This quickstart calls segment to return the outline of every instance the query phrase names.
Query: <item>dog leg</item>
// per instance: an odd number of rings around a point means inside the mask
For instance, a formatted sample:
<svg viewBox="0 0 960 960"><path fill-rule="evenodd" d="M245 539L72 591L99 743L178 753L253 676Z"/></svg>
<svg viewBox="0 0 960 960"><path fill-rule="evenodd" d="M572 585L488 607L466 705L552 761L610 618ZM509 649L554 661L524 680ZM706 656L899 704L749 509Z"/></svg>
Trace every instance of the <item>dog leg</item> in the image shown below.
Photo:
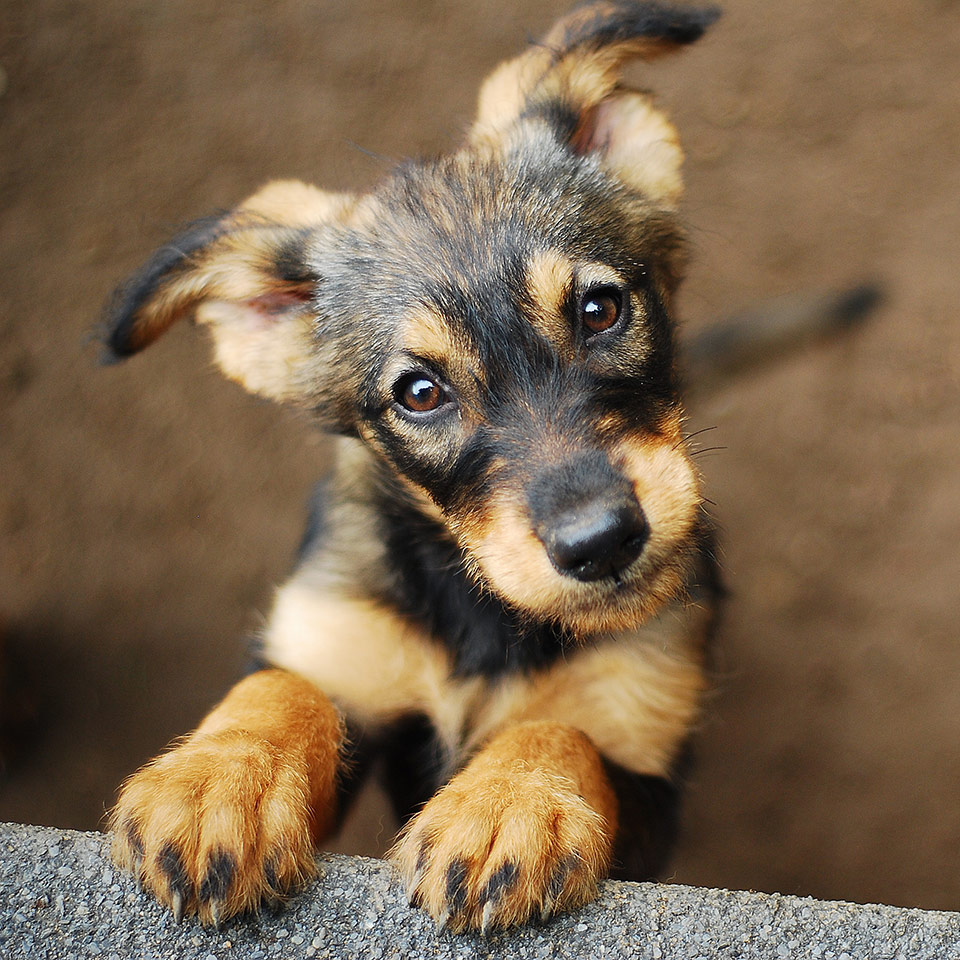
<svg viewBox="0 0 960 960"><path fill-rule="evenodd" d="M232 915L277 900L315 873L314 847L334 823L335 782L342 739L341 719L331 702L308 681L282 670L264 670L243 679L184 741L142 768L125 785L110 817L115 861L129 869L178 917L196 911L203 922L216 924Z"/></svg>
<svg viewBox="0 0 960 960"><path fill-rule="evenodd" d="M597 881L606 875L617 818L617 802L598 752L584 734L567 724L535 721L514 725L494 736L459 774L434 796L408 826L390 855L400 867L411 902L424 907L439 924L453 930L480 929L483 933L582 904L595 897Z"/></svg>

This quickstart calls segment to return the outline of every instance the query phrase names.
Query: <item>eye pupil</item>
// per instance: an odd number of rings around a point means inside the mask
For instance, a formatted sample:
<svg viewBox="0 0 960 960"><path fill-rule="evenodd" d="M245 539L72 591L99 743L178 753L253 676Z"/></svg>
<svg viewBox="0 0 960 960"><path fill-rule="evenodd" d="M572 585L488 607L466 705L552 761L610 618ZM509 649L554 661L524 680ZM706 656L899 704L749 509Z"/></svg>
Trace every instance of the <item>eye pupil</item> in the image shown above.
<svg viewBox="0 0 960 960"><path fill-rule="evenodd" d="M615 325L621 316L621 298L618 291L610 289L592 291L586 294L582 302L581 313L583 326L591 333L598 333L608 329Z"/></svg>
<svg viewBox="0 0 960 960"><path fill-rule="evenodd" d="M414 375L400 382L397 394L397 401L407 409L413 412L426 412L436 409L445 402L446 396L442 388L433 381L422 375Z"/></svg>

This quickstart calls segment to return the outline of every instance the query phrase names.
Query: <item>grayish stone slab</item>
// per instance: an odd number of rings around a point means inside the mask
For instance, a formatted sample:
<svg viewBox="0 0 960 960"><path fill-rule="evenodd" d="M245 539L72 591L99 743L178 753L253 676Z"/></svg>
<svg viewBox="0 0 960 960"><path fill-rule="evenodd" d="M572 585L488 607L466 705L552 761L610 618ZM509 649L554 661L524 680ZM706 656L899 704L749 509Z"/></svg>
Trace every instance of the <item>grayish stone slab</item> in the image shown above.
<svg viewBox="0 0 960 960"><path fill-rule="evenodd" d="M179 924L110 863L105 836L9 824L0 826L0 956L3 960L73 958L184 960L295 960L306 957L381 960L396 958L530 958L650 958L654 960L807 960L960 960L960 914L817 901L801 898L655 884L604 883L599 899L584 909L540 925L484 938L438 933L425 914L409 907L391 868L381 861L331 856L320 858L321 876L279 913L235 920L217 931L204 929L193 919Z"/></svg>

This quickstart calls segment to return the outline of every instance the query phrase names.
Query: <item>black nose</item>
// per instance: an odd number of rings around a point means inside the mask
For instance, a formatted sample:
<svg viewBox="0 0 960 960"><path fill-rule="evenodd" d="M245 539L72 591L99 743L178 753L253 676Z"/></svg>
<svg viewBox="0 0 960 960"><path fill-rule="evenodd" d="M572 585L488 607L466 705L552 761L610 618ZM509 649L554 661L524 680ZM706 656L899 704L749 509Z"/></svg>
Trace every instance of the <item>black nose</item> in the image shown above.
<svg viewBox="0 0 960 960"><path fill-rule="evenodd" d="M557 518L543 534L542 538L550 560L560 572L586 582L616 576L639 557L649 536L649 527L642 510L632 497L612 504L602 499L590 502Z"/></svg>

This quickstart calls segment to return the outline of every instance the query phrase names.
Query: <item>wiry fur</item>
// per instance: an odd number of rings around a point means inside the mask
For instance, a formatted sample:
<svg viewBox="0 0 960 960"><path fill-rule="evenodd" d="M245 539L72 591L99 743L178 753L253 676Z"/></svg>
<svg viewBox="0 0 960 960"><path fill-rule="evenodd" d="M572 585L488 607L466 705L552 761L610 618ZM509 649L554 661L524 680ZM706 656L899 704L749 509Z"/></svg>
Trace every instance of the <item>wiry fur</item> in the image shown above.
<svg viewBox="0 0 960 960"><path fill-rule="evenodd" d="M302 407L337 437L335 463L318 496L296 574L279 592L259 648L266 670L241 682L192 735L128 780L112 814L115 856L172 908L213 922L283 895L312 874L311 849L337 821L336 782L341 805L379 751L398 813L410 819L393 852L413 901L455 930L506 926L583 903L608 871L645 878L660 869L673 834L677 775L704 686L704 648L716 598L709 526L683 432L671 309L686 257L677 213L682 155L675 132L649 96L620 86L619 67L634 55L649 58L697 39L717 13L656 3L599 1L576 10L486 82L465 147L445 158L402 165L368 196L332 195L293 181L273 183L227 214L199 222L158 254L116 294L108 309L108 348L117 359L141 350L183 316L209 326L219 367L253 392Z"/></svg>

